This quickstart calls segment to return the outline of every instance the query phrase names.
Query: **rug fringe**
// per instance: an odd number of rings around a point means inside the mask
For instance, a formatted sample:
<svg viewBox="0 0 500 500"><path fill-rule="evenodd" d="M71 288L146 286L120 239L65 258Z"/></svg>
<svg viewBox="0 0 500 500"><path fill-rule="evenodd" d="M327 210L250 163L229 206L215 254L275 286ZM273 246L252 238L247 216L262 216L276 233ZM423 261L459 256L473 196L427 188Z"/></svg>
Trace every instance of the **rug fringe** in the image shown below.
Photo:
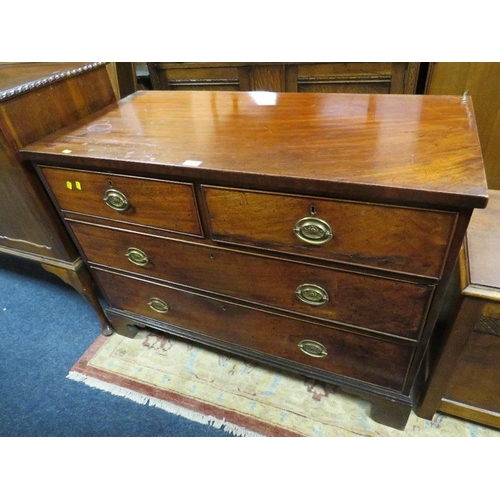
<svg viewBox="0 0 500 500"><path fill-rule="evenodd" d="M108 393L128 399L140 404L156 407L165 411L188 419L192 421L220 429L239 437L263 437L262 435L222 419L184 408L173 403L144 395L132 390L128 389L84 375L78 372L70 371L67 376L68 379L78 382L81 382L90 387L95 388Z"/></svg>

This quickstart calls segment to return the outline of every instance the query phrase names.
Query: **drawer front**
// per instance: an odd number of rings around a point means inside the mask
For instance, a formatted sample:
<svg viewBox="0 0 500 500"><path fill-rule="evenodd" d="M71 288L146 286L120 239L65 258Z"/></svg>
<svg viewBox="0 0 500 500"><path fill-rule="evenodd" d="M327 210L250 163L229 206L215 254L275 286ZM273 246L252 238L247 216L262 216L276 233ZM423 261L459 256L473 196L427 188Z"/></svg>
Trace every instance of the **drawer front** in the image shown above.
<svg viewBox="0 0 500 500"><path fill-rule="evenodd" d="M113 307L145 316L240 346L305 365L396 390L402 389L412 352L411 348L292 319L213 299L109 272L95 270L99 282Z"/></svg>
<svg viewBox="0 0 500 500"><path fill-rule="evenodd" d="M188 184L115 175L46 167L40 168L62 210L76 212L124 222L148 226L178 232L198 235L202 233L192 185Z"/></svg>
<svg viewBox="0 0 500 500"><path fill-rule="evenodd" d="M298 92L357 93L371 94L380 93L390 93L393 69L391 63L334 63L298 64Z"/></svg>
<svg viewBox="0 0 500 500"><path fill-rule="evenodd" d="M90 262L120 269L204 290L325 320L412 339L418 339L432 295L433 288L395 280L381 278L273 258L268 258L247 253L137 234L74 222L70 225ZM136 249L139 259L134 264L125 256L130 249ZM142 254L148 260L143 263Z"/></svg>
<svg viewBox="0 0 500 500"><path fill-rule="evenodd" d="M222 242L269 249L321 259L436 278L440 277L455 224L456 214L452 213L302 197L203 186L209 213L211 230L213 239Z"/></svg>
<svg viewBox="0 0 500 500"><path fill-rule="evenodd" d="M238 67L206 67L190 68L180 65L175 68L163 68L161 63L157 63L157 69L159 74L159 78L163 89L174 90L212 90L235 91L241 90L240 85Z"/></svg>

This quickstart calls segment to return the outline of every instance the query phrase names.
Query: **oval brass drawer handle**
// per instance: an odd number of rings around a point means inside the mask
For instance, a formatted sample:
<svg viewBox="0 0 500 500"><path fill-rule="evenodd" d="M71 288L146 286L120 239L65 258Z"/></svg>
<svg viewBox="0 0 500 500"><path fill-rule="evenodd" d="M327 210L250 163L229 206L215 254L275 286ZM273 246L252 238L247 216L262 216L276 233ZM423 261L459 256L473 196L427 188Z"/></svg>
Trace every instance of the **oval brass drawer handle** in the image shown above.
<svg viewBox="0 0 500 500"><path fill-rule="evenodd" d="M138 266L144 267L150 262L146 254L141 250L137 248L131 247L127 249L127 250L125 255L130 262Z"/></svg>
<svg viewBox="0 0 500 500"><path fill-rule="evenodd" d="M167 303L160 299L155 297L152 297L148 302L148 306L155 311L159 313L165 314L169 311L169 307Z"/></svg>
<svg viewBox="0 0 500 500"><path fill-rule="evenodd" d="M321 287L317 285L311 284L302 284L296 289L295 293L298 298L303 302L310 305L317 306L323 305L329 301L329 296L326 290Z"/></svg>
<svg viewBox="0 0 500 500"><path fill-rule="evenodd" d="M321 343L311 340L302 340L298 345L300 350L307 355L317 358L322 358L327 356L327 351L325 347Z"/></svg>
<svg viewBox="0 0 500 500"><path fill-rule="evenodd" d="M125 212L130 206L127 198L124 194L117 190L112 188L113 189L109 189L105 192L105 196L103 200L106 204L108 206L114 210L120 212Z"/></svg>
<svg viewBox="0 0 500 500"><path fill-rule="evenodd" d="M333 235L332 229L328 223L316 217L306 217L297 222L293 230L296 236L303 241L315 245L321 245L327 243L332 239Z"/></svg>

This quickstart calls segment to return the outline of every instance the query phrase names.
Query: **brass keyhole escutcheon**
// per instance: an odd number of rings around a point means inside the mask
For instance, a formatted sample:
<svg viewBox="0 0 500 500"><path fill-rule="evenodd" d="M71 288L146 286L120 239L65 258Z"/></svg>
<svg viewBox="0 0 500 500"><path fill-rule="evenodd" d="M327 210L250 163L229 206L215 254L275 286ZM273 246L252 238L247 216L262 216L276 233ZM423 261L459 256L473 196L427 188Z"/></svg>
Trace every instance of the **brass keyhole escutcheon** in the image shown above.
<svg viewBox="0 0 500 500"><path fill-rule="evenodd" d="M130 206L126 195L119 191L113 188L109 188L105 193L105 196L103 200L106 204L109 207L116 211L121 212L125 212Z"/></svg>
<svg viewBox="0 0 500 500"><path fill-rule="evenodd" d="M167 303L160 299L155 297L152 297L148 302L148 306L155 311L159 313L164 314L168 312L169 311L169 307Z"/></svg>
<svg viewBox="0 0 500 500"><path fill-rule="evenodd" d="M325 346L318 342L311 340L302 340L298 345L299 349L305 354L317 358L322 358L327 356L327 351Z"/></svg>
<svg viewBox="0 0 500 500"><path fill-rule="evenodd" d="M127 249L127 250L125 255L130 262L138 266L143 267L145 266L150 262L145 252L137 248L131 247Z"/></svg>
<svg viewBox="0 0 500 500"><path fill-rule="evenodd" d="M329 224L325 221L315 217L306 217L297 222L293 230L296 236L303 241L313 245L321 245L330 241L334 235Z"/></svg>
<svg viewBox="0 0 500 500"><path fill-rule="evenodd" d="M295 293L298 298L303 302L309 305L318 306L325 304L329 301L329 296L326 290L321 287L317 285L311 284L302 284L296 289Z"/></svg>

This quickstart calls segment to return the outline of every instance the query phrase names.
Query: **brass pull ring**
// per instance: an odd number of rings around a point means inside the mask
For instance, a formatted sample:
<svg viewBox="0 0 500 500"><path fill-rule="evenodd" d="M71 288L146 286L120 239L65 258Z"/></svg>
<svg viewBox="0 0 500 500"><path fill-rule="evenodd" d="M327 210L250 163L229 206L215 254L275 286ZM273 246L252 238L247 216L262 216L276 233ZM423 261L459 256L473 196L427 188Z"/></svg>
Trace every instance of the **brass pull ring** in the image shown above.
<svg viewBox="0 0 500 500"><path fill-rule="evenodd" d="M327 351L325 347L320 343L315 341L309 340L302 340L298 345L299 349L305 354L317 358L322 358L327 356Z"/></svg>
<svg viewBox="0 0 500 500"><path fill-rule="evenodd" d="M106 204L108 206L114 210L120 212L125 212L130 206L127 198L124 194L119 191L115 189L109 189L105 192L105 196L103 200Z"/></svg>
<svg viewBox="0 0 500 500"><path fill-rule="evenodd" d="M323 305L329 301L329 296L326 290L321 287L317 285L311 284L302 284L296 289L295 293L298 298L303 302L310 305L317 306Z"/></svg>
<svg viewBox="0 0 500 500"><path fill-rule="evenodd" d="M141 250L137 248L130 247L125 254L128 260L132 263L138 266L142 267L146 266L149 262L147 255Z"/></svg>
<svg viewBox="0 0 500 500"><path fill-rule="evenodd" d="M159 313L164 314L168 312L169 311L169 307L167 303L160 299L155 297L152 297L148 302L148 306L155 311Z"/></svg>
<svg viewBox="0 0 500 500"><path fill-rule="evenodd" d="M296 236L303 241L313 245L321 245L327 243L332 239L333 235L332 229L328 223L318 218L312 217L306 217L297 222L293 230Z"/></svg>

